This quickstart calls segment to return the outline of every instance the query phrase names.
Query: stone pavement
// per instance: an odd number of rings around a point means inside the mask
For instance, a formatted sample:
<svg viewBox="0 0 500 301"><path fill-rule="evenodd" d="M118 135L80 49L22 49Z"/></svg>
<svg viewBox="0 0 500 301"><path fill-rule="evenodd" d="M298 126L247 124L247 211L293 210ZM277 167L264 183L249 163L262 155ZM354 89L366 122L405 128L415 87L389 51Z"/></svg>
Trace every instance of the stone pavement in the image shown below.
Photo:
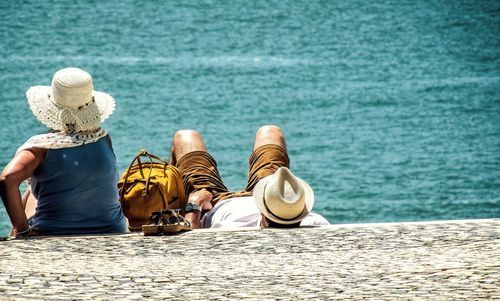
<svg viewBox="0 0 500 301"><path fill-rule="evenodd" d="M0 241L0 299L163 299L182 300L271 299L294 300L325 299L334 300L359 299L463 300L500 299L500 219L436 222L350 225L334 225L325 227L288 230L269 229L238 231L193 231L174 236L147 237L137 234L110 236L55 237L20 240Z"/></svg>

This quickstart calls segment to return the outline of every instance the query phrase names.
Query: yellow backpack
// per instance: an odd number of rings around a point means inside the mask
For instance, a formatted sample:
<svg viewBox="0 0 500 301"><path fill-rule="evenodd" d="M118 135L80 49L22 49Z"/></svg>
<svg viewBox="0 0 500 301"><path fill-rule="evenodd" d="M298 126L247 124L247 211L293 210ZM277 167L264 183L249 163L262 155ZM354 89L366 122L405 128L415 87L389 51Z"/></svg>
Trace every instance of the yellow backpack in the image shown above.
<svg viewBox="0 0 500 301"><path fill-rule="evenodd" d="M144 149L139 152L130 165L121 175L118 185L120 200L124 214L128 218L130 231L140 231L142 225L150 223L150 217L152 212L167 209L181 209L185 207L186 203L186 197L182 179L178 169L156 156L149 153ZM147 162L141 162L141 157L147 159Z"/></svg>

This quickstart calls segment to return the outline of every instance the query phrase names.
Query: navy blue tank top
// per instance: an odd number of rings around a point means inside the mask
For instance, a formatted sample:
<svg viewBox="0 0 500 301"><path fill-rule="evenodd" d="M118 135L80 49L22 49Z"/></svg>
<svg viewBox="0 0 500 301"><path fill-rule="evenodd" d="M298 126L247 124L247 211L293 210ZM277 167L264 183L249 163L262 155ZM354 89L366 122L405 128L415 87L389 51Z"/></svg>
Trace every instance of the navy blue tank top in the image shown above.
<svg viewBox="0 0 500 301"><path fill-rule="evenodd" d="M31 179L31 189L38 202L35 215L32 220L32 225L43 235L74 234L122 233L127 231L126 220L122 212L119 200L117 186L118 175L116 161L109 136L106 136L93 143L71 148L57 149L49 149L43 162L37 169Z"/></svg>

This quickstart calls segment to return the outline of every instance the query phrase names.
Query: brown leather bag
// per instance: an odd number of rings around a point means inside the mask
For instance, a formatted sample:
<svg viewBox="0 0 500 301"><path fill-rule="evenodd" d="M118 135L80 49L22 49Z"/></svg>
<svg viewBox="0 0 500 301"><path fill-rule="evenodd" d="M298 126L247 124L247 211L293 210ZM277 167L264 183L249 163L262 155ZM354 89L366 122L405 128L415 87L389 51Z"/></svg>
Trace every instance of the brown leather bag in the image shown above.
<svg viewBox="0 0 500 301"><path fill-rule="evenodd" d="M140 150L127 169L122 174L118 183L119 194L124 214L128 218L130 231L141 231L142 225L149 224L151 213L165 209L180 209L185 207L186 203L186 198L182 178L178 169L156 156L149 153L145 150ZM142 162L141 158L146 159L146 162Z"/></svg>

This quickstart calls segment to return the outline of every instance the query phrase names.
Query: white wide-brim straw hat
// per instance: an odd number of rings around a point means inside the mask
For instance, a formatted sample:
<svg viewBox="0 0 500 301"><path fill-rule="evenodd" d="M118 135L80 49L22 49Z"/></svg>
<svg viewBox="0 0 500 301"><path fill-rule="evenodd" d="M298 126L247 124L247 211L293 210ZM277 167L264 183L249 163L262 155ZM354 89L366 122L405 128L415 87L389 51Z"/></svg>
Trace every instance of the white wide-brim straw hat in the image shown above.
<svg viewBox="0 0 500 301"><path fill-rule="evenodd" d="M303 180L293 175L291 171L285 167L280 167L275 173L260 180L256 185L253 191L253 197L256 204L262 214L272 221L281 224L293 224L299 222L311 212L314 204L314 194L312 188Z"/></svg>
<svg viewBox="0 0 500 301"><path fill-rule="evenodd" d="M45 125L52 129L65 132L83 132L96 130L100 127L100 123L106 119L113 113L115 106L115 102L112 96L106 93L93 90L93 82L90 74L78 68L65 68L56 72L53 77L51 86L34 86L28 89L26 94L30 108L35 116Z"/></svg>

